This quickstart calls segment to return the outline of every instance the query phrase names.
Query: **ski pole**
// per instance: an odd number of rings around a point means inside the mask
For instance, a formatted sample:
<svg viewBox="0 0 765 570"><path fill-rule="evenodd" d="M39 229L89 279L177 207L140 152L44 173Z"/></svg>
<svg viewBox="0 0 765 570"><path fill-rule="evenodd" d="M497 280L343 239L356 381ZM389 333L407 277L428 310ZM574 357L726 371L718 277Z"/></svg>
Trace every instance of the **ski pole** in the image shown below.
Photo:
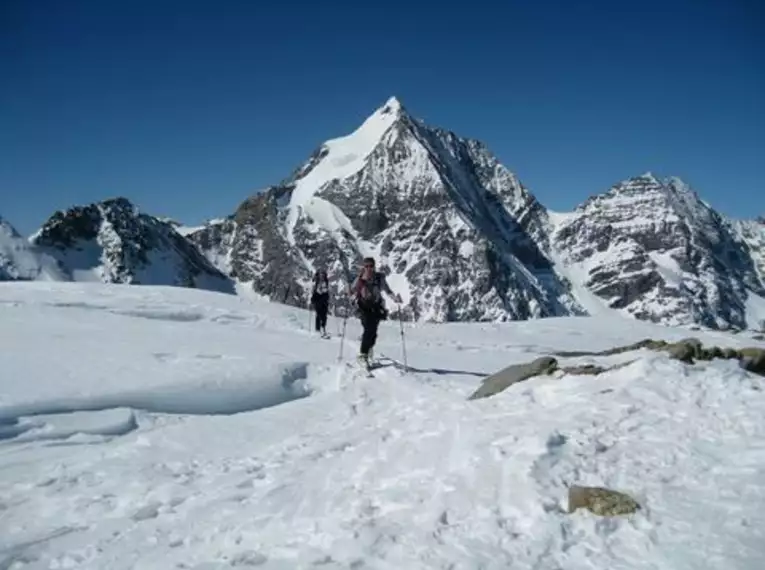
<svg viewBox="0 0 765 570"><path fill-rule="evenodd" d="M342 361L344 341L346 329L347 317L347 308L344 312L343 324L341 337L340 348L339 352L338 361Z"/></svg>
<svg viewBox="0 0 765 570"><path fill-rule="evenodd" d="M401 306L402 305L398 304L399 311L399 315L400 331L402 343L402 347L404 366L405 371L408 371L408 367L406 351L405 337L403 323L403 318Z"/></svg>

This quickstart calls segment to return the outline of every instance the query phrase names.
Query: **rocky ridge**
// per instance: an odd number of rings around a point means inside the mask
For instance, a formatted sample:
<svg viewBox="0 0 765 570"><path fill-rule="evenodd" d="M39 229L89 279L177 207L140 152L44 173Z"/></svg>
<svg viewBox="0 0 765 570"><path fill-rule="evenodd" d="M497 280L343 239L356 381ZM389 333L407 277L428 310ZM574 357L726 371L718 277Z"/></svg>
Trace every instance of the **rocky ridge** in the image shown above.
<svg viewBox="0 0 765 570"><path fill-rule="evenodd" d="M669 324L697 324L713 328L758 328L765 317L764 226L756 222L734 222L719 214L678 178L662 180L649 173L620 182L606 192L592 197L569 214L549 212L483 144L413 118L397 99L391 98L349 135L325 142L287 179L244 201L231 217L188 234L188 238L221 270L275 301L306 306L312 273L323 266L334 276L335 295L341 298L362 256L371 255L381 261L393 287L404 296L403 318L430 321L503 320L586 314L617 310L636 318Z"/></svg>
<svg viewBox="0 0 765 570"><path fill-rule="evenodd" d="M350 134L326 141L285 180L245 199L231 215L196 228L186 228L173 219L148 216L122 197L55 213L29 241L6 229L0 248L0 279L96 280L116 283L175 285L233 292L236 282L275 302L307 306L313 270L326 267L331 275L335 312L348 310L346 291L363 256L375 256L393 288L405 299L401 307L391 305L393 317L425 321L500 321L617 311L636 318L673 325L697 325L720 329L765 329L765 224L763 220L737 221L723 217L678 178L661 179L649 173L622 181L567 213L553 212L544 207L513 173L506 169L484 144L414 118L395 97L390 99Z"/></svg>
<svg viewBox="0 0 765 570"><path fill-rule="evenodd" d="M89 205L56 212L30 239L31 244L46 255L56 260L65 280L84 281L98 281L110 283L184 286L234 293L234 285L230 278L219 271L187 240L169 224L140 211L128 200L120 197Z"/></svg>

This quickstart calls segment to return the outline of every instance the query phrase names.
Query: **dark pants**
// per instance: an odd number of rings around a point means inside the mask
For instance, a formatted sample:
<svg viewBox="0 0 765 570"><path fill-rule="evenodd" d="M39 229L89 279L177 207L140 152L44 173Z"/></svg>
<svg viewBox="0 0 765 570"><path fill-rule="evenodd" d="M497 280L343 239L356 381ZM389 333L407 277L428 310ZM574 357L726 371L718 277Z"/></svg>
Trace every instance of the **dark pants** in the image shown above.
<svg viewBox="0 0 765 570"><path fill-rule="evenodd" d="M315 322L315 326L317 331L326 329L328 309L328 296L318 295L314 300L314 305L316 313Z"/></svg>
<svg viewBox="0 0 765 570"><path fill-rule="evenodd" d="M377 334L381 316L378 310L360 310L360 318L363 329L360 351L361 354L367 355L372 348L373 348L377 338Z"/></svg>

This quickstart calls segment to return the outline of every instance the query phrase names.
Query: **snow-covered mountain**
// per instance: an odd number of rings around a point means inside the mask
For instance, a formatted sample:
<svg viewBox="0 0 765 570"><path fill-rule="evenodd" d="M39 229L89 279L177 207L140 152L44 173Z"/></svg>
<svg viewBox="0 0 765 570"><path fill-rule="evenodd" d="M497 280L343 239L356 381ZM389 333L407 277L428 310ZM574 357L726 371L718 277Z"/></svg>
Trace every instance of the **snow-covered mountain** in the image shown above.
<svg viewBox="0 0 765 570"><path fill-rule="evenodd" d="M550 213L482 144L413 118L395 97L390 99L350 135L327 141L285 181L246 200L231 217L185 233L218 268L274 301L305 305L311 272L322 265L334 275L337 294L345 290L361 257L369 254L381 261L395 290L405 298L405 317L432 321L521 319L559 315L591 314L615 309L638 318L665 323L697 323L712 327L756 327L765 316L762 232L757 222L736 224L714 211L678 178L661 181L650 175L628 179L567 214Z"/></svg>
<svg viewBox="0 0 765 570"><path fill-rule="evenodd" d="M93 204L55 213L30 240L34 246L58 262L65 280L151 285L169 285L198 288L233 293L235 289L230 278L219 271L189 242L168 223L141 212L125 198L115 198Z"/></svg>
<svg viewBox="0 0 765 570"><path fill-rule="evenodd" d="M29 280L63 280L63 273L54 259L41 252L27 240L21 236L9 222L0 217L0 281Z"/></svg>
<svg viewBox="0 0 765 570"><path fill-rule="evenodd" d="M754 220L740 220L734 222L734 228L741 241L746 245L749 254L754 262L756 269L761 281L765 284L765 218L760 217Z"/></svg>
<svg viewBox="0 0 765 570"><path fill-rule="evenodd" d="M124 197L56 213L31 240L30 246L6 229L5 259L4 278L48 278L148 284L178 285L234 292L234 281L273 301L305 307L310 295L311 274L320 266L330 270L337 309L348 301L345 293L363 256L374 256L403 300L402 315L405 319L432 321L500 321L618 311L632 317L667 324L699 324L712 328L765 328L765 222L729 220L703 201L677 177L661 180L649 173L622 181L604 193L593 196L570 213L549 212L482 143L414 119L394 96L367 118L352 134L323 142L307 161L282 182L244 200L232 215L194 227L140 213ZM48 255L41 267L40 250Z"/></svg>
<svg viewBox="0 0 765 570"><path fill-rule="evenodd" d="M551 238L563 272L611 308L619 309L638 318L669 324L697 323L714 328L755 326L758 322L756 306L765 296L761 267L764 233L747 223L733 223L704 203L690 187L677 178L662 181L649 173L619 183L604 194L592 197L567 216L561 216Z"/></svg>
<svg viewBox="0 0 765 570"><path fill-rule="evenodd" d="M307 301L310 276L315 268L326 267L334 276L337 293L346 289L362 256L371 255L384 263L392 286L404 297L406 317L436 321L517 319L583 313L583 310L557 275L546 252L548 219L546 210L482 144L427 125L409 115L396 98L391 98L352 134L325 142L289 179L245 201L230 219L210 225L188 235L217 266L238 280L252 283L256 291L278 301L301 305Z"/></svg>

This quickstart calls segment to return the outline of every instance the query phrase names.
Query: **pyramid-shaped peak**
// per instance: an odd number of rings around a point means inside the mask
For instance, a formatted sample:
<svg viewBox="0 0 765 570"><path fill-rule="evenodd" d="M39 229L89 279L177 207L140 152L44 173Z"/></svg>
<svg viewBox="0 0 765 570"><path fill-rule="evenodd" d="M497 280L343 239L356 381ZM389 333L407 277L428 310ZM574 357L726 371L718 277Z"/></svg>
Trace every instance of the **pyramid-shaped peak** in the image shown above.
<svg viewBox="0 0 765 570"><path fill-rule="evenodd" d="M399 99L395 96L391 96L380 109L380 114L398 114L404 110L403 106Z"/></svg>

